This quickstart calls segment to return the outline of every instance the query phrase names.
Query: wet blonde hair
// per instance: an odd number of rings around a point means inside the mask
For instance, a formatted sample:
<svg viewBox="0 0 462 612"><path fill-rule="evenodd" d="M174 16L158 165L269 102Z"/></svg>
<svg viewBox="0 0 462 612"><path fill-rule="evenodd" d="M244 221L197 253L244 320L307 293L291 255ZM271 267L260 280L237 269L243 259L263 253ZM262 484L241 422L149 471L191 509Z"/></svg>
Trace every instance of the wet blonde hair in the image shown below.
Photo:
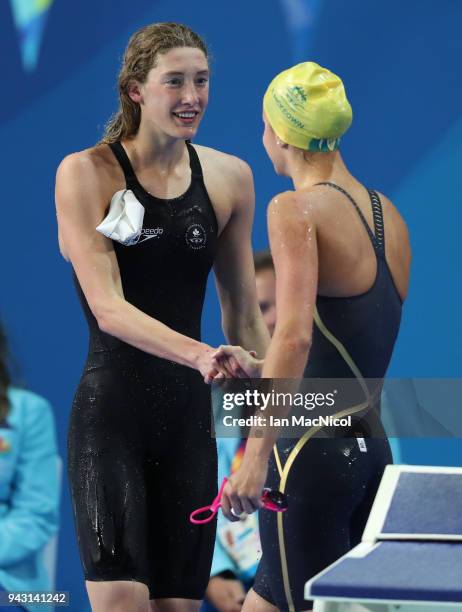
<svg viewBox="0 0 462 612"><path fill-rule="evenodd" d="M110 119L105 127L104 135L99 144L107 144L119 141L134 136L138 132L141 116L141 112L139 104L131 100L128 91L131 82L135 80L140 83L144 83L150 70L155 67L158 55L166 53L172 49L180 47L191 47L200 49L208 59L207 48L202 38L185 25L176 23L155 23L144 27L133 34L126 48L118 78L119 102L119 109Z"/></svg>

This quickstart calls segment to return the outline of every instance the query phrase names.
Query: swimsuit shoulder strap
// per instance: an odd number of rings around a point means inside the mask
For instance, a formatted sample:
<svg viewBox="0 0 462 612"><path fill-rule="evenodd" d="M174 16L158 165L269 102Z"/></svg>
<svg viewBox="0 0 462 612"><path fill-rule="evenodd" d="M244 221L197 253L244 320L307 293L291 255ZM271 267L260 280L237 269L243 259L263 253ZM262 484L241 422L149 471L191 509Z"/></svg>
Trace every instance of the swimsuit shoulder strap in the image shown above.
<svg viewBox="0 0 462 612"><path fill-rule="evenodd" d="M369 190L368 191L371 201L374 223L374 234L372 231L361 210L351 195L345 190L337 184L330 182L321 182L316 185L324 185L335 189L345 195L355 208L367 232L377 256L382 256L384 253L384 233L382 209L380 199L376 192Z"/></svg>
<svg viewBox="0 0 462 612"><path fill-rule="evenodd" d="M381 201L379 195L373 190L368 190L371 202L374 224L374 231L379 253L384 256L385 254L385 247L384 226L383 213Z"/></svg>
<svg viewBox="0 0 462 612"><path fill-rule="evenodd" d="M120 142L116 142L108 144L120 165L124 173L125 178L127 187L130 187L138 184L138 182L131 163L126 152L124 148Z"/></svg>
<svg viewBox="0 0 462 612"><path fill-rule="evenodd" d="M124 148L120 142L117 142L108 144L120 165L124 173L127 186L128 187L134 184L138 186L138 181L129 158ZM191 172L193 178L203 179L202 169L198 155L195 149L189 141L186 141L186 143L189 155Z"/></svg>
<svg viewBox="0 0 462 612"><path fill-rule="evenodd" d="M191 173L192 177L196 178L203 179L203 174L202 169L198 155L195 149L189 140L186 140L186 145L189 153Z"/></svg>

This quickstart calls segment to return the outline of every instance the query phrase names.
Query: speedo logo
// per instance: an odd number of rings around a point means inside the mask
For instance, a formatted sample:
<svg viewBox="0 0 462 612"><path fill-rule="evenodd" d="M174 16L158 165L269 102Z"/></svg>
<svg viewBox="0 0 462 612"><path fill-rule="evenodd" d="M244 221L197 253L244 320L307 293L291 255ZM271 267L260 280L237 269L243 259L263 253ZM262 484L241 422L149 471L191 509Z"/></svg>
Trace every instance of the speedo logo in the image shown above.
<svg viewBox="0 0 462 612"><path fill-rule="evenodd" d="M143 228L141 231L140 238L139 236L138 244L141 242L154 238L158 237L162 235L164 230L162 227L158 227L154 228Z"/></svg>
<svg viewBox="0 0 462 612"><path fill-rule="evenodd" d="M141 231L141 235L157 236L162 234L163 233L163 229L162 227L158 227L156 228L143 228Z"/></svg>

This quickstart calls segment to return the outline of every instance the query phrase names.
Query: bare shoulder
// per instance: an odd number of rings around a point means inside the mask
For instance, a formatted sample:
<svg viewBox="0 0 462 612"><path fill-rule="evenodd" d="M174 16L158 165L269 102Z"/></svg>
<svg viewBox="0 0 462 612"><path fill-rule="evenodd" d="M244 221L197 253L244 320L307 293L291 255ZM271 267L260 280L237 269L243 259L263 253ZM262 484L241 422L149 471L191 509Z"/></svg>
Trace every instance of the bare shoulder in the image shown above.
<svg viewBox="0 0 462 612"><path fill-rule="evenodd" d="M68 236L71 231L76 231L93 233L95 228L104 216L112 197L116 191L124 187L123 174L116 166L117 162L110 157L112 153L108 146L99 145L92 148L70 154L63 159L57 170L55 196L59 237L62 252L66 259L64 243L69 241Z"/></svg>
<svg viewBox="0 0 462 612"><path fill-rule="evenodd" d="M309 232L316 227L316 218L307 200L306 194L302 194L296 191L286 191L273 197L268 206L267 215L268 231L272 245L280 239L296 248L297 245L304 243Z"/></svg>
<svg viewBox="0 0 462 612"><path fill-rule="evenodd" d="M206 188L214 207L221 233L232 219L240 219L243 223L251 225L255 203L255 198L252 173L249 165L238 157L207 147L199 145L194 145L201 163Z"/></svg>
<svg viewBox="0 0 462 612"><path fill-rule="evenodd" d="M113 195L118 190L123 188L124 184L122 171L117 168L117 163L109 148L104 145L98 145L89 149L70 154L63 159L57 170L55 195L58 229L58 237L61 253L65 259L75 261L82 249L92 249L96 246L100 249L108 251L108 244L103 236L94 231L103 218Z"/></svg>
<svg viewBox="0 0 462 612"><path fill-rule="evenodd" d="M385 224L388 220L401 235L406 236L408 235L408 231L406 223L399 211L392 201L382 193L376 192L380 199L382 206Z"/></svg>
<svg viewBox="0 0 462 612"><path fill-rule="evenodd" d="M78 185L80 189L86 190L90 188L98 193L112 190L114 182L117 182L118 176L117 166L113 155L108 146L102 145L97 146L67 155L61 162L57 170L57 190L63 187L68 186Z"/></svg>
<svg viewBox="0 0 462 612"><path fill-rule="evenodd" d="M243 160L235 156L206 146L193 144L196 150L202 165L205 171L210 170L214 173L222 174L221 178L226 181L230 181L237 184L245 180L252 180L252 172L249 165Z"/></svg>
<svg viewBox="0 0 462 612"><path fill-rule="evenodd" d="M385 233L385 246L387 259L393 262L394 259L398 259L403 262L407 269L409 269L411 258L411 248L408 228L404 219L397 208L390 199L381 193L377 192L382 204Z"/></svg>
<svg viewBox="0 0 462 612"><path fill-rule="evenodd" d="M297 191L288 191L280 193L273 197L268 206L267 212L269 221L273 218L279 222L290 225L302 222L305 226L307 223L314 224L316 216L316 199L314 194L309 193L309 190Z"/></svg>

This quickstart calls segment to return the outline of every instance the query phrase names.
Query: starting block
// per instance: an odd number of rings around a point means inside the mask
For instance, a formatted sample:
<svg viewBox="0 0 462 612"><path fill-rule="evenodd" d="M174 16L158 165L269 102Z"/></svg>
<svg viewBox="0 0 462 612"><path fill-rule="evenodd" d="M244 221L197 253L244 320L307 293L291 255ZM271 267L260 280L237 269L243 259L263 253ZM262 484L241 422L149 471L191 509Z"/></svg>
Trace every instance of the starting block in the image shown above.
<svg viewBox="0 0 462 612"><path fill-rule="evenodd" d="M305 586L305 598L314 600L314 612L430 612L447 611L462 612L462 468L409 466L387 466L378 491L360 544L323 571L309 580Z"/></svg>

